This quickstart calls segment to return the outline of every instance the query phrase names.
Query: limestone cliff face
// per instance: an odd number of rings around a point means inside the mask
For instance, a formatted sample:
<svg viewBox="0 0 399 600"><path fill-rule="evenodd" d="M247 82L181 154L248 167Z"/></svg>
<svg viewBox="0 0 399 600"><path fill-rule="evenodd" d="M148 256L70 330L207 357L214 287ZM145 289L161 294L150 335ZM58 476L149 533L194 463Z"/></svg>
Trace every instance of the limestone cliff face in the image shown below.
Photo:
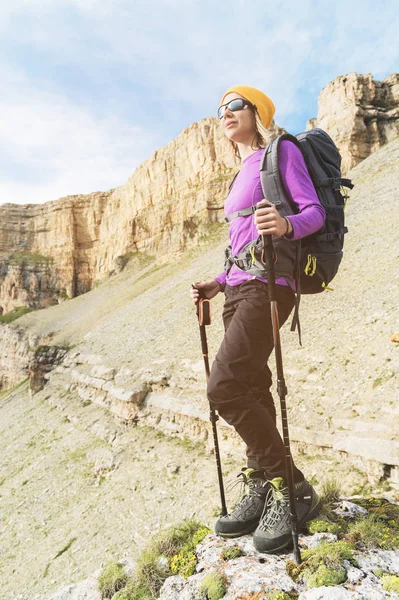
<svg viewBox="0 0 399 600"><path fill-rule="evenodd" d="M40 205L23 205L5 204L0 207L0 314L7 312L16 306L27 305L37 308L42 308L58 302L67 296L71 297L89 290L95 276L95 264L91 258L97 254L100 241L99 232L105 206L112 191L68 197Z"/></svg>
<svg viewBox="0 0 399 600"><path fill-rule="evenodd" d="M100 244L95 271L97 278L115 269L115 259L128 251L137 251L168 258L196 240L209 224L221 220L224 201L228 186L238 167L238 162L216 119L208 118L192 125L166 146L157 151L137 169L126 184L112 192L104 212L99 234Z"/></svg>
<svg viewBox="0 0 399 600"><path fill-rule="evenodd" d="M121 258L129 252L141 252L157 256L160 261L167 260L190 244L194 244L212 223L223 220L223 206L228 187L239 165L231 146L225 137L217 119L207 118L190 126L169 144L158 150L140 166L123 186L107 192L67 197L40 205L20 205L6 204L0 206L0 314L20 305L42 308L88 291L95 281L120 268ZM270 133L270 139L281 131L275 126Z"/></svg>
<svg viewBox="0 0 399 600"><path fill-rule="evenodd" d="M371 74L361 75L351 73L336 78L323 89L318 100L318 117L308 122L307 128L318 127L327 130L338 146L343 158L342 166L344 173L348 171L381 147L399 135L399 74L393 74L381 81L374 81Z"/></svg>
<svg viewBox="0 0 399 600"><path fill-rule="evenodd" d="M0 207L0 315L17 306L27 305L33 308L42 308L88 291L96 281L119 269L128 253L140 252L156 256L159 261L167 260L196 242L212 223L222 221L224 200L231 180L240 165L229 142L225 137L217 119L207 118L186 128L181 134L142 163L124 185L113 190L85 195L71 196L40 205L21 205L5 204ZM399 134L399 74L393 74L381 82L373 81L372 76L352 73L335 79L320 93L318 117L307 125L325 128L337 143L343 156L343 171L348 170ZM283 130L275 127L270 134L270 139Z"/></svg>
<svg viewBox="0 0 399 600"><path fill-rule="evenodd" d="M7 312L16 306L25 305L40 308L57 303L66 296L73 297L90 289L94 281L105 276L118 267L118 257L129 252L144 252L164 259L184 248L190 242L194 243L198 236L210 223L220 220L227 187L238 167L238 162L216 119L208 118L187 128L168 145L158 150L137 169L124 186L107 192L67 197L40 205L23 205L5 204L0 207L0 314Z"/></svg>

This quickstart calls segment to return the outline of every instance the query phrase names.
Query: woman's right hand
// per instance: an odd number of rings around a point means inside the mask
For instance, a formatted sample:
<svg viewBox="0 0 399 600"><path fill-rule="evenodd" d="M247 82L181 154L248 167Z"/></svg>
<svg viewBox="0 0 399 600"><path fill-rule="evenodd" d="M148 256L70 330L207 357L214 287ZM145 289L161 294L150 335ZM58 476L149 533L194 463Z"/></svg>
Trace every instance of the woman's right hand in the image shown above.
<svg viewBox="0 0 399 600"><path fill-rule="evenodd" d="M190 295L192 300L194 304L197 304L199 299L199 290L202 291L205 298L210 299L217 295L221 290L222 292L222 287L220 283L214 279L199 283L197 282L192 284L192 288L190 290Z"/></svg>

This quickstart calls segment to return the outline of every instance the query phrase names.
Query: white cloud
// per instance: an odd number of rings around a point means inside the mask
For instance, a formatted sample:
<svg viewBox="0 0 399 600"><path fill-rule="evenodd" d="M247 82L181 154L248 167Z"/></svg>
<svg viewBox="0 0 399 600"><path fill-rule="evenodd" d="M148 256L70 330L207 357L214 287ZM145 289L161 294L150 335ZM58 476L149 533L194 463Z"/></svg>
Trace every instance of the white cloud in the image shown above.
<svg viewBox="0 0 399 600"><path fill-rule="evenodd" d="M19 178L11 170L7 179L0 188L0 201L35 198L39 201L65 194L104 189L121 184L151 151L171 138L196 119L215 114L219 99L226 88L236 83L244 83L261 88L272 97L277 107L276 119L280 124L293 115L311 118L319 91L334 77L353 71L384 77L397 68L399 53L397 41L398 19L394 3L378 4L369 0L349 2L342 0L318 3L314 0L276 0L272 3L261 0L233 0L217 3L199 0L35 0L15 0L0 7L0 33L4 41L20 39L26 49L31 47L58 67L57 73L62 73L65 66L85 79L88 97L73 100L76 82L36 71L30 74L29 55L20 66L26 73L9 69L7 77L0 76L5 92L0 99L0 111L6 125L0 133L0 142L7 150L9 160L22 165ZM138 122L133 110L126 109L125 90L139 107L146 124ZM105 99L108 85L113 89L111 115ZM29 180L28 173L35 173L37 181ZM309 109L309 97L314 97L313 107ZM125 102L123 115L117 111Z"/></svg>
<svg viewBox="0 0 399 600"><path fill-rule="evenodd" d="M9 165L11 174L0 182L0 202L41 202L67 195L108 189L122 184L132 173L134 169L160 145L159 139L139 126L125 122L113 115L103 118L97 118L85 109L74 104L60 95L34 90L24 75L3 70L0 76L5 83L4 93L0 99L0 112L2 123L0 130L0 154L3 167Z"/></svg>

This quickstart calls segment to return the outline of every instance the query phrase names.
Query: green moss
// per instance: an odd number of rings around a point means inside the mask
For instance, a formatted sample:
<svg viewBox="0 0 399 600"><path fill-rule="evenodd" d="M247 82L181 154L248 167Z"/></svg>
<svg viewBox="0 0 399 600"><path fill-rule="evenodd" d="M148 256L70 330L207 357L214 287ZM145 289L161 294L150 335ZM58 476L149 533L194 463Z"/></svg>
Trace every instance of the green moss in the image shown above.
<svg viewBox="0 0 399 600"><path fill-rule="evenodd" d="M381 575L387 574L381 569L377 569L373 571L373 574L377 577L379 578L383 576Z"/></svg>
<svg viewBox="0 0 399 600"><path fill-rule="evenodd" d="M303 577L311 588L325 586L331 586L338 585L346 581L347 577L347 571L342 565L338 565L329 568L325 564L321 564L314 573L309 569L305 569L303 572Z"/></svg>
<svg viewBox="0 0 399 600"><path fill-rule="evenodd" d="M271 590L264 596L265 600L293 600L294 598L298 598L298 594L287 593L281 590Z"/></svg>
<svg viewBox="0 0 399 600"><path fill-rule="evenodd" d="M225 561L234 559L243 556L244 554L243 550L238 546L234 546L232 547L227 547L223 548L221 555L223 559Z"/></svg>
<svg viewBox="0 0 399 600"><path fill-rule="evenodd" d="M381 577L381 582L383 590L390 592L399 592L399 577L395 575L392 575L386 574Z"/></svg>
<svg viewBox="0 0 399 600"><path fill-rule="evenodd" d="M339 579L339 584L346 580L346 571L342 564L342 560L347 560L354 565L357 565L353 555L354 547L347 542L341 541L331 543L323 543L313 549L305 550L302 554L303 561L300 565L296 565L293 561L289 561L286 568L289 575L294 581L301 579L306 579L311 587L319 585L335 585L335 583L325 583L330 580L335 582ZM323 581L322 583L315 583Z"/></svg>
<svg viewBox="0 0 399 600"><path fill-rule="evenodd" d="M128 578L124 572L123 565L117 562L110 562L107 563L98 580L99 589L103 598L110 599L115 595L115 593L124 588L128 580Z"/></svg>
<svg viewBox="0 0 399 600"><path fill-rule="evenodd" d="M220 572L214 571L207 574L204 578L201 584L200 589L201 599L206 600L219 600L225 595L226 591L226 578Z"/></svg>
<svg viewBox="0 0 399 600"><path fill-rule="evenodd" d="M334 534L338 534L342 532L343 528L339 523L332 522L328 520L322 519L314 519L306 524L308 532L312 534L326 532Z"/></svg>
<svg viewBox="0 0 399 600"><path fill-rule="evenodd" d="M24 315L32 311L33 311L33 309L29 307L25 306L19 306L21 307L16 307L7 313L1 316L0 317L0 323L8 324L14 321Z"/></svg>
<svg viewBox="0 0 399 600"><path fill-rule="evenodd" d="M358 502L360 504L370 512L368 513L375 515L378 520L389 522L393 521L399 529L399 505L392 504L387 502L385 498L375 498L373 497L366 500Z"/></svg>

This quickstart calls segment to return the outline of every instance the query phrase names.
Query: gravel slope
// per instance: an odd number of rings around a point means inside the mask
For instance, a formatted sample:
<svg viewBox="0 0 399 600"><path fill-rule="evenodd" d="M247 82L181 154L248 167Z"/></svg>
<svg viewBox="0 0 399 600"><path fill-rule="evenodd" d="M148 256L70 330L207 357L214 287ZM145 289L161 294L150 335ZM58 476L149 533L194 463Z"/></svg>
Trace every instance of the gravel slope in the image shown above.
<svg viewBox="0 0 399 600"><path fill-rule="evenodd" d="M0 516L0 574L5 599L40 600L61 584L82 579L110 558L136 554L155 529L194 513L211 525L218 501L213 461L204 451L136 428L124 428L97 406L84 406L60 387L58 394L48 396L46 388L31 400L23 388L8 397L0 396ZM316 445L330 439L340 448L356 449L362 445L371 456L382 456L389 465L389 453L399 437L398 400L399 345L389 340L399 329L399 202L397 186L399 179L399 140L394 141L354 169L352 177L356 185L347 208L349 231L343 265L334 283L334 292L302 300L303 348L285 325L282 338L291 428ZM24 316L17 323L50 338L56 344L74 344L83 352L101 354L105 365L129 367L133 372L147 368L165 371L178 394L205 408L203 371L197 321L187 293L192 282L221 272L225 233L221 228L190 253L170 258L171 264L142 267L132 265L89 293L56 307ZM368 474L346 464L329 462L315 451L299 457L299 463L316 482L336 474L350 491L364 484ZM223 299L221 295L213 301L213 324L208 330L210 357L215 355L222 336L220 315ZM240 456L227 456L224 465L226 474L236 471ZM73 540L68 549L56 557Z"/></svg>

